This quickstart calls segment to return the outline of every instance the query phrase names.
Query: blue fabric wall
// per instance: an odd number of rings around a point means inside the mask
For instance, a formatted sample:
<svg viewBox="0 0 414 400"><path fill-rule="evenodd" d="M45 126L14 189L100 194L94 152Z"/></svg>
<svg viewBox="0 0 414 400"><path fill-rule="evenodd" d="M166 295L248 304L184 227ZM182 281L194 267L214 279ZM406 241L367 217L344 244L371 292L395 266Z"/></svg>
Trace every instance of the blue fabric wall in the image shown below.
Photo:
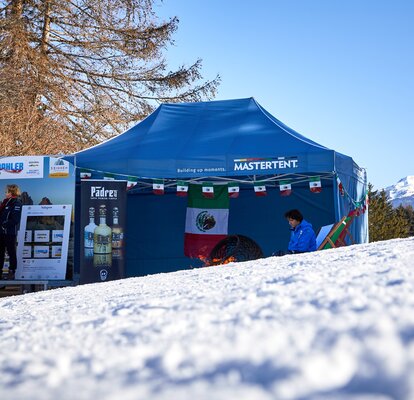
<svg viewBox="0 0 414 400"><path fill-rule="evenodd" d="M340 196L337 187L337 182L335 191L336 195L336 206L338 211L338 215L342 216L346 216L349 212L358 208L362 209L365 203L365 197L367 190L367 182L366 171L361 169L355 164L354 165L352 174L339 173L338 176L344 188L344 196ZM353 239L347 237L347 244L364 243L369 243L368 212L363 213L361 212L359 216L353 220L352 224L349 229Z"/></svg>
<svg viewBox="0 0 414 400"><path fill-rule="evenodd" d="M157 196L151 193L135 193L131 192L128 196L128 220L126 236L127 252L127 276L139 276L202 266L199 260L186 258L183 254L184 242L183 244L187 198L178 198L174 192L168 192L162 196ZM230 199L229 234L242 234L256 241L262 249L266 257L278 250L286 250L290 235L288 223L284 218L284 213L288 210L294 208L300 209L306 219L313 224L315 231L324 225L335 223L333 181L322 180L323 189L321 193L315 194L310 192L308 182L292 185L293 193L287 197L280 196L279 188L268 188L268 195L264 197L256 197L252 187L242 189L239 198Z"/></svg>

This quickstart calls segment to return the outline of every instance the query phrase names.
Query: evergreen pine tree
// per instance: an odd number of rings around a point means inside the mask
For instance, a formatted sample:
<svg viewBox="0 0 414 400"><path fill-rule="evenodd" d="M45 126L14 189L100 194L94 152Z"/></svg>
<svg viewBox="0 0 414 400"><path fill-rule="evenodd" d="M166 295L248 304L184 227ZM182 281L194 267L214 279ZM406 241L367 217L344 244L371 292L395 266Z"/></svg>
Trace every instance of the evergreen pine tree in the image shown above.
<svg viewBox="0 0 414 400"><path fill-rule="evenodd" d="M373 186L369 183L369 229L370 241L373 242L381 240L387 240L395 238L403 238L409 236L410 224L404 211L398 209L394 209L390 200L385 190L377 191L373 191Z"/></svg>
<svg viewBox="0 0 414 400"><path fill-rule="evenodd" d="M403 218L407 220L408 222L408 235L406 236L414 236L414 210L412 206L411 205L405 206L400 205L397 209L396 209L399 214L403 216Z"/></svg>

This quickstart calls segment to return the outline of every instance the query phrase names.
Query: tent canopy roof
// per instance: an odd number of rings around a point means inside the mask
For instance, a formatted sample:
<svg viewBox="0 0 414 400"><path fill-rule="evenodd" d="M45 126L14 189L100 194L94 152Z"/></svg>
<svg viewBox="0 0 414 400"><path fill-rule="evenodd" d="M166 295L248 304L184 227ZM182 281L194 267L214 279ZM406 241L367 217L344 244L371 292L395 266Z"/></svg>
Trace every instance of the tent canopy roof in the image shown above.
<svg viewBox="0 0 414 400"><path fill-rule="evenodd" d="M286 126L260 106L254 98L232 100L171 104L162 104L148 117L122 134L101 144L66 157L78 167L139 177L183 179L202 177L212 177L326 172L346 172L351 175L355 165L350 157L343 155L325 147L305 137Z"/></svg>

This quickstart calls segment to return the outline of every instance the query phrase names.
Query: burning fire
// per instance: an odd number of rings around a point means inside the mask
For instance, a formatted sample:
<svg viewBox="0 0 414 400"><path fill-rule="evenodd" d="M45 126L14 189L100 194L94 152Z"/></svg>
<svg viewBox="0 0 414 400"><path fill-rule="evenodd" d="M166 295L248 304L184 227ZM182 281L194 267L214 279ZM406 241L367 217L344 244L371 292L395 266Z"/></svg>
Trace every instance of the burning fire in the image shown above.
<svg viewBox="0 0 414 400"><path fill-rule="evenodd" d="M237 261L235 257L233 256L228 257L224 259L220 258L214 258L212 259L202 256L197 257L204 263L202 266L203 267L214 266L220 265L224 265L233 262Z"/></svg>

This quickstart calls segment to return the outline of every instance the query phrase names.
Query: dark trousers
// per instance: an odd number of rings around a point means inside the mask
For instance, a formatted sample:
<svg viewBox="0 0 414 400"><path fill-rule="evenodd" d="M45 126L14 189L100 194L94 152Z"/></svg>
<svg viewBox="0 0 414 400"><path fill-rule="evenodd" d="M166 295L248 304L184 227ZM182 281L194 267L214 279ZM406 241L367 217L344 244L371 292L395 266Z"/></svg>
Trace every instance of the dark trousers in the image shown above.
<svg viewBox="0 0 414 400"><path fill-rule="evenodd" d="M16 270L17 266L16 247L16 235L0 234L0 273L4 263L5 254L5 250L7 250L9 257L9 270Z"/></svg>

